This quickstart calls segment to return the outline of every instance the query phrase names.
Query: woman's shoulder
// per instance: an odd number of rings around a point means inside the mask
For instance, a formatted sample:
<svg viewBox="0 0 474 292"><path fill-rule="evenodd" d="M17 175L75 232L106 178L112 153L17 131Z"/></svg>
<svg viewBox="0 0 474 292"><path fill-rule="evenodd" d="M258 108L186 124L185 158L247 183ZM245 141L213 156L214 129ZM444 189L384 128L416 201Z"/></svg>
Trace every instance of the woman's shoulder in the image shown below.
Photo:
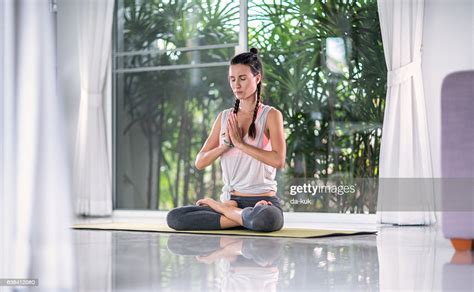
<svg viewBox="0 0 474 292"><path fill-rule="evenodd" d="M232 108L229 108L225 109L220 112L219 111L219 115L226 115L234 109Z"/></svg>
<svg viewBox="0 0 474 292"><path fill-rule="evenodd" d="M216 121L221 121L221 124L227 116L230 111L234 109L232 108L227 108L229 109L225 109L221 111L217 114Z"/></svg>
<svg viewBox="0 0 474 292"><path fill-rule="evenodd" d="M268 111L266 122L267 127L270 127L274 125L282 125L283 123L283 116L281 112L277 108L270 106L270 108Z"/></svg>
<svg viewBox="0 0 474 292"><path fill-rule="evenodd" d="M274 107L269 105L263 105L269 108L268 111L268 117L271 118L275 118L282 117L282 115L281 111Z"/></svg>
<svg viewBox="0 0 474 292"><path fill-rule="evenodd" d="M223 115L226 114L232 110L234 109L232 108L226 108L228 109L224 109L220 111L219 111L217 115L218 117Z"/></svg>

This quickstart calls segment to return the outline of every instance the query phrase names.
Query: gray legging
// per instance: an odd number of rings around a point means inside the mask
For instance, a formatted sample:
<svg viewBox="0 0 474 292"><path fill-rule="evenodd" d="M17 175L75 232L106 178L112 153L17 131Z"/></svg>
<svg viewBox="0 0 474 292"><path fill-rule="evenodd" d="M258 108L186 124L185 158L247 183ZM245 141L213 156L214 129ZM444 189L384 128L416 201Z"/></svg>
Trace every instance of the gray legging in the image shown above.
<svg viewBox="0 0 474 292"><path fill-rule="evenodd" d="M231 200L237 201L237 207L243 209L242 216L243 226L248 229L256 231L268 232L280 230L283 226L283 214L278 197L259 196L253 197L236 196L232 195ZM167 222L169 227L176 230L221 230L220 221L221 214L215 211L211 208L207 206L197 206L191 205L177 208L170 211L167 216ZM259 205L254 207L256 203L261 200L271 201L272 205Z"/></svg>

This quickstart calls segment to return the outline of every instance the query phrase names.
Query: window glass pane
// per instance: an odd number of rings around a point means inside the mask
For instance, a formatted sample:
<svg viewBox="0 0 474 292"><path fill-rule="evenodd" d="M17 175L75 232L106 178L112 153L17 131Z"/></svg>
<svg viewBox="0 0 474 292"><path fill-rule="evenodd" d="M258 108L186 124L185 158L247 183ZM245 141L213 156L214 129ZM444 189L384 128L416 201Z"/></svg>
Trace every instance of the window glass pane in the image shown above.
<svg viewBox="0 0 474 292"><path fill-rule="evenodd" d="M227 80L228 61L235 53L235 49L238 44L239 22L239 1L119 1L117 3L114 39L115 125L115 209L168 209L193 202L205 196L219 197L221 187L220 168L217 162L210 170L198 171L194 168L194 159L208 135L218 112L224 108L232 106L233 100Z"/></svg>
<svg viewBox="0 0 474 292"><path fill-rule="evenodd" d="M351 213L375 212L377 187L375 178L378 174L379 154L386 88L386 70L377 11L376 0L359 1L249 1L249 45L260 49L265 68L265 99L283 112L287 137L287 166L281 180L284 191L280 195L285 198L285 210L292 211L345 212ZM290 194L290 188L307 182L315 178L316 185L327 184L328 179L338 185L355 186L355 191L339 195L327 190L313 194L307 190L297 196Z"/></svg>
<svg viewBox="0 0 474 292"><path fill-rule="evenodd" d="M386 71L375 0L354 1L249 1L249 47L256 46L260 51L265 70L263 101L279 109L284 115L287 149L286 168L277 174L279 188L278 195L282 198L285 211L358 213L375 211L377 190L374 178L378 177L378 160L385 99ZM116 195L115 207L119 209L167 209L191 203L202 197L218 198L222 187L220 160L204 171L197 171L194 166L194 160L210 131L215 118L220 111L233 105L233 98L227 79L228 61L234 55L238 40L239 22L239 1L210 1L209 8L199 1L118 1L115 32L115 51L114 56L116 157L115 161ZM314 178L325 183L354 185L354 178L364 178L354 192L342 195L326 190L315 195L293 196L290 188ZM295 203L294 198L310 200Z"/></svg>
<svg viewBox="0 0 474 292"><path fill-rule="evenodd" d="M239 1L149 1L126 0L118 2L116 21L116 70L135 68L146 68L162 66L219 62L226 62L234 53L234 49L238 42L239 20Z"/></svg>
<svg viewBox="0 0 474 292"><path fill-rule="evenodd" d="M232 94L227 83L222 76L227 76L228 67L206 68L137 73L129 73L124 76L123 95L119 95L117 106L116 176L117 196L116 206L120 209L170 209L176 206L194 203L197 199L209 196L218 198L222 187L219 163L215 163L213 167L204 171L197 171L194 166L194 160L205 140L219 111L232 106L233 102Z"/></svg>

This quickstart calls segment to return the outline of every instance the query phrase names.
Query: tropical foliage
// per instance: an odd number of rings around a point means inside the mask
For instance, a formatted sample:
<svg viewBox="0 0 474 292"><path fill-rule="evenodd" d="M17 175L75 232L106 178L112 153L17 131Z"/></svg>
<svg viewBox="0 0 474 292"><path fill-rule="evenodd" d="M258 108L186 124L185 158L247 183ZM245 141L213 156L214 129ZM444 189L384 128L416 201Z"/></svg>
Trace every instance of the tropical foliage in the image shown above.
<svg viewBox="0 0 474 292"><path fill-rule="evenodd" d="M239 1L125 1L117 8L114 65L115 71L116 121L116 174L117 208L148 209L167 209L190 203L205 196L218 197L221 186L219 161L206 171L197 171L194 167L194 158L205 140L219 111L232 106L233 100L227 80L227 66L207 65L200 67L189 65L227 62L235 53L233 45L238 44ZM265 68L264 101L279 109L284 115L287 138L287 167L278 175L286 210L337 212L375 212L375 188L342 197L319 196L311 205L290 205L283 190L295 179L352 178L369 178L378 176L378 158L384 107L386 72L375 0L343 1L249 1L249 46L259 47ZM173 49L229 43L228 47L178 51Z"/></svg>

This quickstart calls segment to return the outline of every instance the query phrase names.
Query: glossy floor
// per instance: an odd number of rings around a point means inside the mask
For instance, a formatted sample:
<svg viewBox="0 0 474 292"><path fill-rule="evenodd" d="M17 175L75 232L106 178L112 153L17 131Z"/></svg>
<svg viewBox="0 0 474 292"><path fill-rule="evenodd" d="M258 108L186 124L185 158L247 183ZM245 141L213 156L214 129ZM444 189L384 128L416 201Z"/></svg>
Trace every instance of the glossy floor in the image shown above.
<svg viewBox="0 0 474 292"><path fill-rule="evenodd" d="M365 230L376 229L378 235L343 236L314 239L286 239L201 235L164 234L147 232L96 231L80 230L73 231L76 257L77 289L83 291L271 291L350 291L407 290L411 291L454 290L474 291L474 275L473 254L469 252L456 254L438 226L426 227L403 227L372 225L347 225L342 229ZM338 229L342 227L329 224L320 224L315 228Z"/></svg>

